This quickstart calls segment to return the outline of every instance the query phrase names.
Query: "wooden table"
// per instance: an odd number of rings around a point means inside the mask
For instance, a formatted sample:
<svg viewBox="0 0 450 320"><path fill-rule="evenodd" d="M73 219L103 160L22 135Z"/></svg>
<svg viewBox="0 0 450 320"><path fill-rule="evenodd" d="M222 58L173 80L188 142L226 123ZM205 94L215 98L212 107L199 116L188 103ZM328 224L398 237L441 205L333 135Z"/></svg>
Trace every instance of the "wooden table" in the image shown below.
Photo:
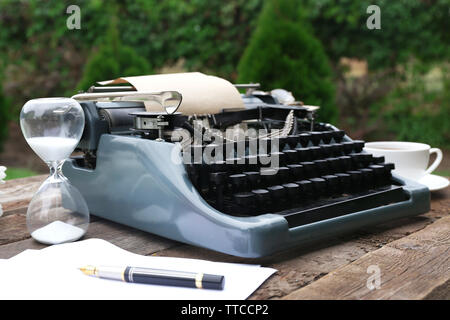
<svg viewBox="0 0 450 320"><path fill-rule="evenodd" d="M261 259L249 259L239 258L176 242L98 218L93 216L86 238L99 238L104 239L122 248L138 254L147 255L196 258L227 262L256 263L275 268L279 271L271 277L256 291L251 295L249 299L450 299L450 188L432 194L431 211L423 215L400 220L361 230L305 251L291 250ZM32 240L26 229L26 210L31 197L45 178L44 176L27 178L8 181L0 187L0 201L5 212L0 219L0 258L9 258L26 249L38 249L45 246ZM376 285L374 270L379 270L379 289L369 289L368 284Z"/></svg>

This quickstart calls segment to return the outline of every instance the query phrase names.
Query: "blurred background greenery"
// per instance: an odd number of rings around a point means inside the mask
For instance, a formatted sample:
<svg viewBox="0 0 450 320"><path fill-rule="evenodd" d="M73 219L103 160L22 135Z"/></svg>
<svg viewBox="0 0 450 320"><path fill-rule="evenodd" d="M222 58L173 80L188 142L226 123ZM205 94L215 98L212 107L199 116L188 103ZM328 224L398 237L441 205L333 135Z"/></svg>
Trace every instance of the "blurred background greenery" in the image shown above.
<svg viewBox="0 0 450 320"><path fill-rule="evenodd" d="M292 91L297 99L309 104L321 104L321 120L330 122L347 131L351 137L369 140L393 139L419 141L450 150L450 0L227 0L164 0L78 0L30 1L0 0L0 120L0 164L15 168L14 177L47 171L24 142L17 124L21 107L28 99L51 96L69 96L86 89L96 81L111 79L120 76L191 71L198 71L223 77L233 82L260 82L265 90L281 87ZM366 25L368 6L376 4L381 8L381 30L369 30ZM74 4L81 8L81 29L69 30L66 25L68 6ZM450 164L444 164L443 174L450 175Z"/></svg>

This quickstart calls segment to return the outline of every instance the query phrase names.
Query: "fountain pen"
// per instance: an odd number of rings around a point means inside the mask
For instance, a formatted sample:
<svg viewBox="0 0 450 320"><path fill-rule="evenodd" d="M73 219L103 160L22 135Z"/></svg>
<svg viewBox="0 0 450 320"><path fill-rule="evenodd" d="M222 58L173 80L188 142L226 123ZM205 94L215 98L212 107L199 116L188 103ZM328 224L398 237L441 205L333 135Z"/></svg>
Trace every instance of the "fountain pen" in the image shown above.
<svg viewBox="0 0 450 320"><path fill-rule="evenodd" d="M84 274L101 278L114 280L118 280L126 282L137 283L172 286L189 287L203 289L209 289L222 290L224 286L224 276L211 274L187 272L168 270L145 268L127 266L129 267L91 266L88 266L79 268Z"/></svg>

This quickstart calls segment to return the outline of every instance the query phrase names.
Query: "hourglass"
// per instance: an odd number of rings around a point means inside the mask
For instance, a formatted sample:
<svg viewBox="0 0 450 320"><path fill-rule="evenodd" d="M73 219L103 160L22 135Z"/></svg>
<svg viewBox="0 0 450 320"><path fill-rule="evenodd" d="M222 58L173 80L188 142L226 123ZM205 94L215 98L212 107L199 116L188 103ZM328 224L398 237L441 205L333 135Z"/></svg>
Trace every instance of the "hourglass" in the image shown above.
<svg viewBox="0 0 450 320"><path fill-rule="evenodd" d="M26 218L28 230L34 239L45 244L56 244L74 241L80 238L86 233L89 222L89 212L86 202L80 193L62 173L62 165L74 150L82 135L84 127L84 112L76 100L69 98L43 98L28 101L23 107L20 116L20 123L23 134L27 142L33 150L50 167L50 175L40 187L32 199L29 205Z"/></svg>

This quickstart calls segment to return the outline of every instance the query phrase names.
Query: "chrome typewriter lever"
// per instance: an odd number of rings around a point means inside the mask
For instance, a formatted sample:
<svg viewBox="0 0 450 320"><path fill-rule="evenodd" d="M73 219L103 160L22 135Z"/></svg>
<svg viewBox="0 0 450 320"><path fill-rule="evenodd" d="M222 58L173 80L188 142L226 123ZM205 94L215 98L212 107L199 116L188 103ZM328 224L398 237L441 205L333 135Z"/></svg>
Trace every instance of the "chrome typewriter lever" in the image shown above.
<svg viewBox="0 0 450 320"><path fill-rule="evenodd" d="M182 101L182 96L179 92L175 91L149 92L125 91L120 91L116 92L102 92L82 93L74 95L72 98L79 101L103 101L116 102L120 101L133 102L137 102L154 101L160 104L168 114L172 114L176 112Z"/></svg>

